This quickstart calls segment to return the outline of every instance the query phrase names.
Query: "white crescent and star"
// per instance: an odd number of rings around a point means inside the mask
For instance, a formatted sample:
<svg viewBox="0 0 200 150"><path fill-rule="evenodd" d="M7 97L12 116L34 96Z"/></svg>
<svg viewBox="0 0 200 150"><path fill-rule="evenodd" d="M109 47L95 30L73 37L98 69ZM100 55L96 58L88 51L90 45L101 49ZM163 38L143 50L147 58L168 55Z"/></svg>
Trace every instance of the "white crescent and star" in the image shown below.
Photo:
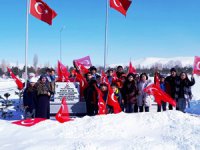
<svg viewBox="0 0 200 150"><path fill-rule="evenodd" d="M48 14L48 10L46 9L45 8L44 13L39 11L38 8L39 5L43 5L42 6L44 5L40 2L36 2L35 6L33 7L35 7L35 11L40 15L45 14L43 13Z"/></svg>
<svg viewBox="0 0 200 150"><path fill-rule="evenodd" d="M114 93L111 94L111 98L114 102L118 102L114 99Z"/></svg>
<svg viewBox="0 0 200 150"><path fill-rule="evenodd" d="M198 61L196 65L197 70L200 70L200 61Z"/></svg>
<svg viewBox="0 0 200 150"><path fill-rule="evenodd" d="M34 123L34 119L31 119L32 122L30 122L26 123L26 120L22 121L21 124L24 125L32 125Z"/></svg>
<svg viewBox="0 0 200 150"><path fill-rule="evenodd" d="M116 0L113 0L114 4L116 7L120 7L121 5L121 3L117 4Z"/></svg>

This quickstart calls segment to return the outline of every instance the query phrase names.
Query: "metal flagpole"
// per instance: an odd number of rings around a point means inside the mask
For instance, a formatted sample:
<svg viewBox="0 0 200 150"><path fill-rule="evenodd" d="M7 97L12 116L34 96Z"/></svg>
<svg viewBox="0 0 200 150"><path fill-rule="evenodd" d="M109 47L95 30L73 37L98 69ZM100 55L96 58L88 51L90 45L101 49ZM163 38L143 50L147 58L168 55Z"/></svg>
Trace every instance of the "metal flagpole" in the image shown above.
<svg viewBox="0 0 200 150"><path fill-rule="evenodd" d="M107 56L108 46L108 39L107 41L108 35L108 11L109 7L108 9L109 4L109 0L106 0L106 15L105 30L105 38L104 53L104 70L105 72L106 68L107 63L106 65L107 61L107 57L105 56Z"/></svg>
<svg viewBox="0 0 200 150"><path fill-rule="evenodd" d="M29 0L26 0L26 33L25 48L25 87L27 87L28 73L27 69L28 63L28 57L27 59L28 55L28 27L29 19L28 21L29 15Z"/></svg>

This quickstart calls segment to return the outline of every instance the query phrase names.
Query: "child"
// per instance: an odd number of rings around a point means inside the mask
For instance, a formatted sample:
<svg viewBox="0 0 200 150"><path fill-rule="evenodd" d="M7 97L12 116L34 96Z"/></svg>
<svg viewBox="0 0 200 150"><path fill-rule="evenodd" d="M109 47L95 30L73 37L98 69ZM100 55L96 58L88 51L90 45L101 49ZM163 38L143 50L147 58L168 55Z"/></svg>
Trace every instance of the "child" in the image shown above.
<svg viewBox="0 0 200 150"><path fill-rule="evenodd" d="M120 91L115 83L114 83L110 85L112 86L111 87L115 95L116 96L122 110L123 112L124 108L123 101L122 100L122 96Z"/></svg>
<svg viewBox="0 0 200 150"><path fill-rule="evenodd" d="M166 91L165 78L163 75L160 75L160 87L165 93ZM161 112L161 106L162 106L163 111L166 111L166 102L164 102L162 101L161 105L158 105L157 106L157 112Z"/></svg>

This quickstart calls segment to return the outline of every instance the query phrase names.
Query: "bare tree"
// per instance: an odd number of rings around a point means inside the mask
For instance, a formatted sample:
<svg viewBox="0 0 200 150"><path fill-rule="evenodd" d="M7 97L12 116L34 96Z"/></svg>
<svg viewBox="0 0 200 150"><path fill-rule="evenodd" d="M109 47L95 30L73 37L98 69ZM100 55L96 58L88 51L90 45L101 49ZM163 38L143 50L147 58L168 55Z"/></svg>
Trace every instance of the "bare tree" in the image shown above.
<svg viewBox="0 0 200 150"><path fill-rule="evenodd" d="M4 59L1 61L1 65L0 66L3 72L5 73L7 70L7 65L5 60Z"/></svg>
<svg viewBox="0 0 200 150"><path fill-rule="evenodd" d="M33 66L36 72L37 69L38 63L38 55L36 53L33 58Z"/></svg>

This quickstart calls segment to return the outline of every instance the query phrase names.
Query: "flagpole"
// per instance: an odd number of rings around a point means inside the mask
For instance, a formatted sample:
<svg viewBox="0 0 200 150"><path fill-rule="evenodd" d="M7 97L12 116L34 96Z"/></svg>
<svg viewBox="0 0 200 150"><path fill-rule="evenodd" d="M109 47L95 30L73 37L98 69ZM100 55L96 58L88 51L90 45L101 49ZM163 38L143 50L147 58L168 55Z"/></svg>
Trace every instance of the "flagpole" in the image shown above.
<svg viewBox="0 0 200 150"><path fill-rule="evenodd" d="M27 87L28 73L27 69L28 63L28 34L29 20L29 0L26 0L26 32L25 47L25 87Z"/></svg>
<svg viewBox="0 0 200 150"><path fill-rule="evenodd" d="M104 53L104 70L105 72L106 68L107 63L106 65L107 61L107 57L106 57L108 49L108 39L107 41L108 35L108 11L109 7L108 9L109 1L110 0L106 0L106 14L105 29L105 38Z"/></svg>

